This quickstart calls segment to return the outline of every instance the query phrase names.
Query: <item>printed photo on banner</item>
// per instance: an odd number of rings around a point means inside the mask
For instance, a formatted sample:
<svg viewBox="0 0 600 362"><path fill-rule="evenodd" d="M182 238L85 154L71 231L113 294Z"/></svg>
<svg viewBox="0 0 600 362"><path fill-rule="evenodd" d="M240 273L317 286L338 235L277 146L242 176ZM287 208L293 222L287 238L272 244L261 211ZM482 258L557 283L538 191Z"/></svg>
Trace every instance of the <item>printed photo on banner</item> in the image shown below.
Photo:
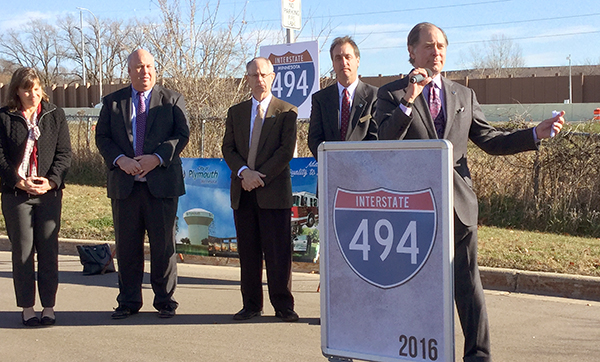
<svg viewBox="0 0 600 362"><path fill-rule="evenodd" d="M186 194L180 197L176 221L176 243L178 253L195 255L225 257L237 257L237 243L229 190L231 172L223 159L219 158L204 159L196 158L183 158L183 165ZM319 253L318 222L318 201L316 197L317 173L317 162L312 158L295 158L290 163L294 203L292 209L292 229L293 261L317 262Z"/></svg>

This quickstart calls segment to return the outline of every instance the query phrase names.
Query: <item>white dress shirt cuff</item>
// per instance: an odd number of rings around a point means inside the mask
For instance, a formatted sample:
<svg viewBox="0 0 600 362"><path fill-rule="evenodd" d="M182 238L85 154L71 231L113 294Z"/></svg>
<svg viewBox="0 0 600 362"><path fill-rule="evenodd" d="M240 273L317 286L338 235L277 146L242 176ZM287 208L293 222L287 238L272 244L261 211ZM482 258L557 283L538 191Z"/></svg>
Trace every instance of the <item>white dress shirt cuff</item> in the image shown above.
<svg viewBox="0 0 600 362"><path fill-rule="evenodd" d="M537 135L537 126L533 128L533 135L534 141L536 144L540 142L540 140Z"/></svg>
<svg viewBox="0 0 600 362"><path fill-rule="evenodd" d="M248 166L244 166L242 167L238 170L237 175L240 179L242 179L241 174L244 170L249 168Z"/></svg>
<svg viewBox="0 0 600 362"><path fill-rule="evenodd" d="M155 153L154 154L156 157L157 155L157 159L158 157L160 164L159 162L159 166L163 166L165 165L163 160L160 156L159 154Z"/></svg>
<svg viewBox="0 0 600 362"><path fill-rule="evenodd" d="M400 104L399 107L407 116L410 116L412 113L412 108L404 106L403 104Z"/></svg>

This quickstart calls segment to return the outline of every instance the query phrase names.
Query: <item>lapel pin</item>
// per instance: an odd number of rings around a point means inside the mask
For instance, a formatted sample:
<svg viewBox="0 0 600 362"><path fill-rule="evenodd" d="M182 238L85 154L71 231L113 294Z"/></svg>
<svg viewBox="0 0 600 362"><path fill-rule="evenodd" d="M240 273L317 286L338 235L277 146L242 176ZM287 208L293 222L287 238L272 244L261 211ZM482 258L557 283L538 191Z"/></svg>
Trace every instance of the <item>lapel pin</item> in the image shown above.
<svg viewBox="0 0 600 362"><path fill-rule="evenodd" d="M460 113L464 111L464 107L462 107L458 109L457 108L456 113Z"/></svg>

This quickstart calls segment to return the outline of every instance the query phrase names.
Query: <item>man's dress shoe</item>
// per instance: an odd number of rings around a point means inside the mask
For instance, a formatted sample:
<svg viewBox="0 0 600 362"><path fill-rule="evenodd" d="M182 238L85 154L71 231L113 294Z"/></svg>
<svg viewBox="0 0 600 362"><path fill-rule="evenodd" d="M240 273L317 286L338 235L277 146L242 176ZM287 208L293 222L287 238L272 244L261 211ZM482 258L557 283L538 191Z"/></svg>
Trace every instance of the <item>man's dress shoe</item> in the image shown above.
<svg viewBox="0 0 600 362"><path fill-rule="evenodd" d="M112 319L124 319L130 316L131 315L138 313L138 311L137 310L133 310L127 307L120 306L116 308L111 316Z"/></svg>
<svg viewBox="0 0 600 362"><path fill-rule="evenodd" d="M174 317L176 313L174 307L170 305L166 305L160 309L158 314L159 318L170 318Z"/></svg>
<svg viewBox="0 0 600 362"><path fill-rule="evenodd" d="M295 322L299 320L299 317L297 313L293 310L288 308L289 309L284 310L280 310L276 311L276 315L275 316L285 322Z"/></svg>
<svg viewBox="0 0 600 362"><path fill-rule="evenodd" d="M233 316L234 321L235 320L247 320L262 315L262 311L254 311L244 308L237 313Z"/></svg>

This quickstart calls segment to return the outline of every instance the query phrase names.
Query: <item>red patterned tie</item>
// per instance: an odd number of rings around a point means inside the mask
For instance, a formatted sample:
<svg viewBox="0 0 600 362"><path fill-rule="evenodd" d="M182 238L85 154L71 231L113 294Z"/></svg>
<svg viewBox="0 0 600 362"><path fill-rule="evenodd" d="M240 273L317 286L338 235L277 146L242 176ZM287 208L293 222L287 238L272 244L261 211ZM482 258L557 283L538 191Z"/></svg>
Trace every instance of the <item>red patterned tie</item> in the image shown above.
<svg viewBox="0 0 600 362"><path fill-rule="evenodd" d="M135 152L135 156L143 155L143 147L145 134L147 113L146 115L146 107L144 98L144 94L142 92L138 92L139 99L138 102L138 106L136 116L136 129Z"/></svg>
<svg viewBox="0 0 600 362"><path fill-rule="evenodd" d="M341 139L342 141L346 140L346 134L349 126L350 110L350 98L348 90L345 88L343 91L342 105L341 116L341 128L340 126Z"/></svg>

